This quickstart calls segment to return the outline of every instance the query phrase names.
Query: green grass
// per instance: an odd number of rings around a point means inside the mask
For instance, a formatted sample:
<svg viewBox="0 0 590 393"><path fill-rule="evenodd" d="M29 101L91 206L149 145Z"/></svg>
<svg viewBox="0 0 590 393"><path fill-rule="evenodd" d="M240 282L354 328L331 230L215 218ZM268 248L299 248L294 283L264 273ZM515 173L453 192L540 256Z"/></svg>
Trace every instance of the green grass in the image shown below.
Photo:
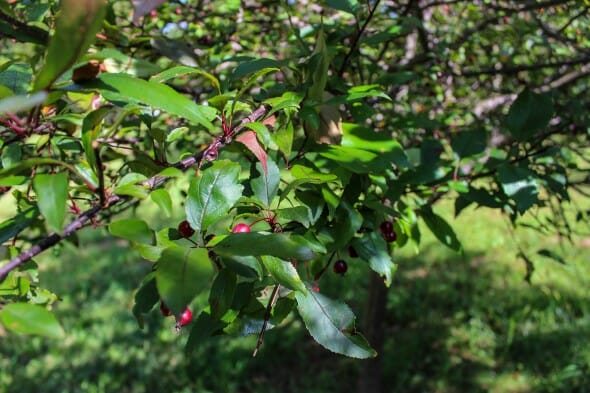
<svg viewBox="0 0 590 393"><path fill-rule="evenodd" d="M575 238L573 245L562 248L554 236L543 236L531 231L517 230L523 249L530 253L544 247L563 254L567 264L563 265L543 257L535 257L535 270L531 284L524 281L525 265L516 255L518 250L516 238L502 216L492 211L468 209L453 224L464 247L462 255L444 248L424 229L420 254L415 254L410 247L397 252L398 273L388 294L387 311L384 315L387 337L381 356L384 392L586 392L590 383L590 251L587 238ZM155 309L148 317L145 330L140 330L131 313L133 291L151 267L121 241L102 242L102 229L85 231L81 237L82 247L64 246L59 254L48 252L38 258L43 284L61 297L54 310L68 333L62 341L0 333L0 392L337 392L354 390L362 362L337 356L326 351L312 341L298 319L293 317L283 328L267 332L262 350L256 358L250 357L257 338L216 338L202 345L193 355L185 357L182 351L187 333L175 334L171 318L163 319ZM322 291L330 296L344 298L358 315L362 315L367 273L363 262L351 258L349 274L342 278L329 273L321 282ZM436 211L448 218L447 205L443 203Z"/></svg>

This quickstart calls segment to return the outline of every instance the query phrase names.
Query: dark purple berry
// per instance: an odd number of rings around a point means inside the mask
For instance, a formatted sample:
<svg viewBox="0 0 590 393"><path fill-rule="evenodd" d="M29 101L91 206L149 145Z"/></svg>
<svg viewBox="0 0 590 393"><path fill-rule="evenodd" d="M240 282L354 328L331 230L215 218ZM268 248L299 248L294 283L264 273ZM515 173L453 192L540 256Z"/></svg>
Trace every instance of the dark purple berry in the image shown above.
<svg viewBox="0 0 590 393"><path fill-rule="evenodd" d="M350 257L353 258L357 258L358 256L358 255L354 247L353 246L349 246L348 251Z"/></svg>
<svg viewBox="0 0 590 393"><path fill-rule="evenodd" d="M179 233L180 236L184 238L189 238L194 235L195 231L185 219L184 221L183 221L179 224L177 229Z"/></svg>
<svg viewBox="0 0 590 393"><path fill-rule="evenodd" d="M347 272L348 267L347 263L343 260L339 260L334 263L333 269L335 273L343 275L344 274Z"/></svg>
<svg viewBox="0 0 590 393"><path fill-rule="evenodd" d="M380 224L380 229L382 234L384 235L387 233L393 232L393 225L392 223L388 221L385 221Z"/></svg>
<svg viewBox="0 0 590 393"><path fill-rule="evenodd" d="M389 232L388 232L383 235L385 239L388 243L394 242L396 240L397 236L395 232L393 231Z"/></svg>

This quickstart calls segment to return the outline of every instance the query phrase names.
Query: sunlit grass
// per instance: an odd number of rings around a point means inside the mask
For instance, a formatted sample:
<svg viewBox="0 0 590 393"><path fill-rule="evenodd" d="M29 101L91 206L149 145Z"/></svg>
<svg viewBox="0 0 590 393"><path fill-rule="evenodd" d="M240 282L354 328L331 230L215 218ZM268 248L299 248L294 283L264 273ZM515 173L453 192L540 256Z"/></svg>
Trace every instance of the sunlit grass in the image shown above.
<svg viewBox="0 0 590 393"><path fill-rule="evenodd" d="M561 245L555 237L524 229L513 230L507 220L495 210L467 208L455 221L450 203L444 202L434 210L451 221L464 247L463 254L444 248L423 226L419 255L410 247L396 251L394 257L400 268L388 296L386 319L386 343L381 355L385 392L537 392L586 391L590 372L589 251L587 238L575 237L573 245ZM41 380L44 392L82 391L159 392L326 392L354 390L361 362L331 354L313 342L298 319L293 317L283 328L267 332L262 350L256 358L251 357L257 338L214 338L198 347L193 355L185 356L183 351L188 332L175 333L172 318L163 319L156 308L147 316L145 329L141 331L131 313L134 291L151 266L123 241L103 239L105 229L86 229L81 236L81 248L64 244L59 253L47 252L38 258L43 284L61 297L54 310L68 333L60 343L40 338L9 335L1 338L0 385L7 392L37 391ZM327 274L320 284L324 294L347 301L358 315L362 315L366 285L366 265L357 259L349 261L349 271L345 277ZM155 229L177 224L183 207L175 207L177 216L161 219L151 206L140 211ZM525 262L517 256L519 247L533 258L535 269L530 284L525 281ZM566 265L535 254L542 247L561 254ZM205 296L195 303L205 304Z"/></svg>

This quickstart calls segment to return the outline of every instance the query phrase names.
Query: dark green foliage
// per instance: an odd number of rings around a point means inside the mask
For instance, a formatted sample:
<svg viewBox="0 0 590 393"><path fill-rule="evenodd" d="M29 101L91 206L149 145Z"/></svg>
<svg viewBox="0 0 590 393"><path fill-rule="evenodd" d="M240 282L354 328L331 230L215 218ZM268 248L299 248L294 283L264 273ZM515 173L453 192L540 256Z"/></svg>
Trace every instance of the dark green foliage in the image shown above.
<svg viewBox="0 0 590 393"><path fill-rule="evenodd" d="M344 293L323 293L324 273L337 261L348 273L338 279L353 281L349 292L366 284L358 280L359 271L378 273L387 287L396 287L394 252L420 251L422 239L431 235L453 252L467 252L457 227L444 211L432 207L447 199L453 199L456 217L471 206L491 209L509 218L511 231L523 224L571 243L581 233L565 210L573 192L588 196L588 136L587 91L588 12L584 4L530 2L500 5L469 2L367 2L331 0L324 3L211 1L147 2L45 0L0 4L0 214L0 335L7 331L58 337L63 331L48 310L60 308L59 295L45 289L44 265L32 261L51 247L57 260L63 247L87 247L75 234L84 227L107 227L109 233L137 252L135 262L127 261L120 269L141 265L132 313L154 341L162 330L152 329L156 304L163 301L177 320L189 306L195 314L185 351L191 363L215 342L232 343L225 336L257 335L255 354L261 347L266 329L303 323L313 338L326 349L355 358L370 358L377 353L354 325L355 317ZM561 253L544 245L533 250L514 250L525 261L527 281L533 279L536 261L568 263ZM425 385L410 376L404 381L410 389L445 390L446 386ZM177 380L163 379L175 389L192 383L189 373ZM97 287L76 276L76 284L95 294ZM343 258L351 246L355 251L356 266ZM69 267L60 265L59 278L69 278ZM232 386L235 391L259 386L254 383ZM289 343L298 348L309 344L300 338ZM220 385L204 383L197 388L220 389ZM438 332L427 327L423 339ZM576 222L588 215L581 209ZM563 371L574 376L577 368Z"/></svg>

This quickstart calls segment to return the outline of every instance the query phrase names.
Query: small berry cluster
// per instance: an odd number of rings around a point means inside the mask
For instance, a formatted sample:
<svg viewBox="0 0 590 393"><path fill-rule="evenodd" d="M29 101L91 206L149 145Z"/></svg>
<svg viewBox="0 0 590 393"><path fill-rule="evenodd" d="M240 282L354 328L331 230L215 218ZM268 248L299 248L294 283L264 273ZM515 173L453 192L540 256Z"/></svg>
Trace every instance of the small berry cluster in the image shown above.
<svg viewBox="0 0 590 393"><path fill-rule="evenodd" d="M389 243L393 242L397 239L397 235L394 230L393 225L390 221L385 221L380 224L380 229L381 233L385 240Z"/></svg>

